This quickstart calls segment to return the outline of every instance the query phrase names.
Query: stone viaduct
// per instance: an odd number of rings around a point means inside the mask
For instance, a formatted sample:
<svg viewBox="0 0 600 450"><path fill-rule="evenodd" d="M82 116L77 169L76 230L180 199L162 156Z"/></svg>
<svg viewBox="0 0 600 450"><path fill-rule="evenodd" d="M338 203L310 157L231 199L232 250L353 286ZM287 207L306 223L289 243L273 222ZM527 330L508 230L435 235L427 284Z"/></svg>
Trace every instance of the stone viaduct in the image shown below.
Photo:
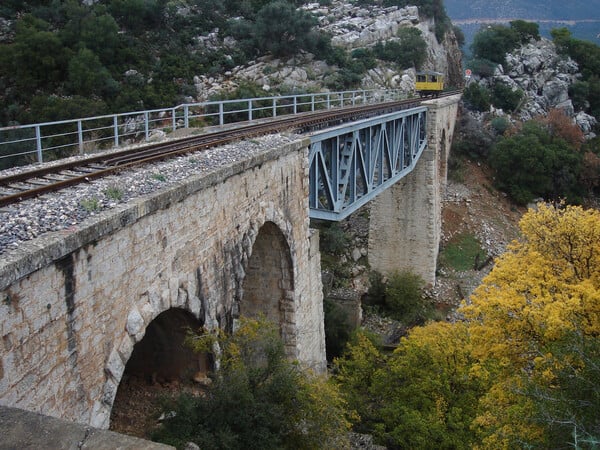
<svg viewBox="0 0 600 450"><path fill-rule="evenodd" d="M266 149L260 154L120 206L69 229L44 235L0 257L0 405L15 407L100 428L109 428L111 409L124 372L150 377L182 377L210 369L210 357L199 358L181 345L187 327L233 330L240 316L264 315L278 324L289 356L316 370L324 372L326 364L318 234L310 228L308 200L308 138L278 148ZM384 271L412 267L433 283L440 235L440 193L446 181L446 160L455 122L459 96L429 101L427 133L429 144L412 174L375 199L371 214L372 225L368 256L372 267Z"/></svg>

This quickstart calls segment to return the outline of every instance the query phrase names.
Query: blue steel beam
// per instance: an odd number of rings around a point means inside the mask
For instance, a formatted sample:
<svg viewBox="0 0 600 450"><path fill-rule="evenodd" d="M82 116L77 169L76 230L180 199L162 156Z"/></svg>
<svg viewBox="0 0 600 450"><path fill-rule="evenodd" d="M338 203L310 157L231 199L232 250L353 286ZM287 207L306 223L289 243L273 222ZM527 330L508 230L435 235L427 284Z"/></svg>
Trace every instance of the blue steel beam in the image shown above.
<svg viewBox="0 0 600 450"><path fill-rule="evenodd" d="M335 221L343 219L358 209L378 194L392 185L412 171L427 144L426 135L426 107L417 107L351 123L332 128L312 135L309 154L309 167L310 184L309 201L311 218Z"/></svg>

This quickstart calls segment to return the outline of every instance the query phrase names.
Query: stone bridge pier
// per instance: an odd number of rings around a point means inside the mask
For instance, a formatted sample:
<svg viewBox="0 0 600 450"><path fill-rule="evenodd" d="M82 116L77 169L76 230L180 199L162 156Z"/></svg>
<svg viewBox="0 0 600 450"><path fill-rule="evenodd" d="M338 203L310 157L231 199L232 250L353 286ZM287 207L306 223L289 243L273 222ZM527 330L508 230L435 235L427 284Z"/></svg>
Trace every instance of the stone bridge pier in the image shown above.
<svg viewBox="0 0 600 450"><path fill-rule="evenodd" d="M385 274L397 271L408 270L421 276L426 283L434 285L436 267L441 234L441 200L447 181L447 163L454 130L460 96L452 96L424 102L428 107L427 116L427 135L428 143L413 171L376 197L371 203L368 255L371 268Z"/></svg>

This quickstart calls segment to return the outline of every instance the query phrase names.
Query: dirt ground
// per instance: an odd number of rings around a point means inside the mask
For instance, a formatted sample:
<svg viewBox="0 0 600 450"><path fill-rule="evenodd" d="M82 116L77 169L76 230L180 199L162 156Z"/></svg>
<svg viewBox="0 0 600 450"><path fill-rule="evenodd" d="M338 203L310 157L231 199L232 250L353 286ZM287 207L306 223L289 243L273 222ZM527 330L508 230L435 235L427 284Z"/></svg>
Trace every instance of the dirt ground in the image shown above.
<svg viewBox="0 0 600 450"><path fill-rule="evenodd" d="M510 242L518 237L518 223L526 208L516 206L503 194L492 188L493 181L484 166L467 160L461 172L463 175L460 182L449 178L443 198L442 221L442 249L453 237L466 233L472 234L477 237L488 256L494 258L503 253ZM490 263L480 270L471 270L460 272L440 268L434 290L438 302L456 306L476 288L494 264Z"/></svg>

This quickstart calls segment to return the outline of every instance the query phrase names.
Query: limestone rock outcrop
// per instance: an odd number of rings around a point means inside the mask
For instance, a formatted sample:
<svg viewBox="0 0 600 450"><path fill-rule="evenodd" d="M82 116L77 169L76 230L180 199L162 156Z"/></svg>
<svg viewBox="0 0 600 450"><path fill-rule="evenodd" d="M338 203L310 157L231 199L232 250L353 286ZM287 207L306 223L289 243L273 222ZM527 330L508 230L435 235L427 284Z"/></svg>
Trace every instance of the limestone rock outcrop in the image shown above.
<svg viewBox="0 0 600 450"><path fill-rule="evenodd" d="M435 22L420 18L417 6L397 7L365 7L339 0L334 0L328 7L315 2L302 7L316 16L318 21L318 28L332 36L332 44L349 50L372 47L378 42L384 42L396 39L396 34L401 27L418 27L428 45L427 58L423 68L442 72L448 75L448 85L462 86L461 53L454 34L450 31L442 43L438 42L434 34ZM338 67L330 65L308 53L302 53L288 60L262 57L224 73L210 76L199 75L194 78L197 101L205 101L215 94L231 91L243 83L255 84L267 92L276 89L280 92L294 92L327 91L327 82L336 75ZM360 89L400 89L409 95L414 93L415 70L411 69L399 72L392 64L381 62L362 76ZM197 38L198 47L209 49L219 48L227 49L236 46L232 37L219 37L218 29L206 36Z"/></svg>
<svg viewBox="0 0 600 450"><path fill-rule="evenodd" d="M578 64L571 59L557 54L554 42L542 37L540 40L528 43L506 55L506 64L497 66L493 76L486 78L475 78L474 81L488 88L500 82L514 90L521 89L525 96L519 109L515 114L515 118L525 121L538 116L545 116L550 109L561 109L578 124L584 133L589 136L596 122L595 118L581 111L577 113L569 96L569 87L580 77Z"/></svg>

